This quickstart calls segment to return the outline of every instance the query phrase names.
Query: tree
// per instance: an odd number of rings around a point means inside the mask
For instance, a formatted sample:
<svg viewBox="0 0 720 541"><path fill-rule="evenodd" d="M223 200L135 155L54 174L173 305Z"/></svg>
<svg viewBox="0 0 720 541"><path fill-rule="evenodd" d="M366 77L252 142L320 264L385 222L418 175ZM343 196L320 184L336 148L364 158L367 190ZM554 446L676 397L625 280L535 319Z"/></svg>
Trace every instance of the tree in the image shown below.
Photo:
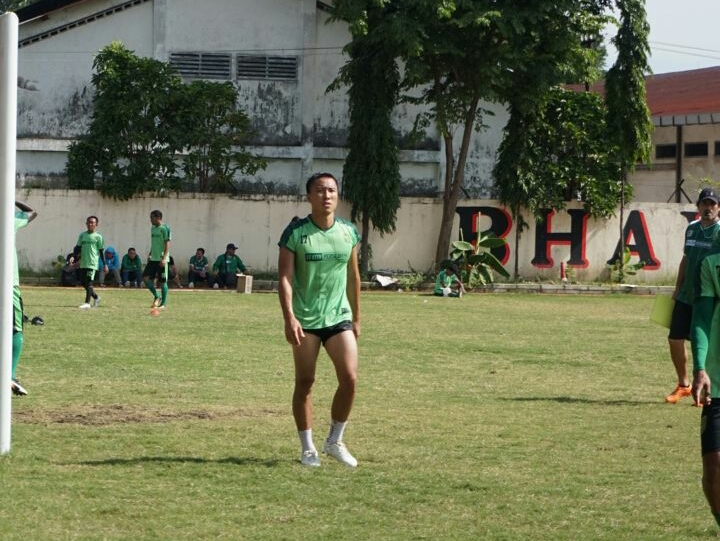
<svg viewBox="0 0 720 541"><path fill-rule="evenodd" d="M186 154L183 159L183 168L187 180L197 183L200 192L235 192L234 176L238 172L251 175L266 166L266 161L246 151L245 147L251 133L251 122L247 115L236 106L237 92L230 82L220 83L198 80L191 83L184 88L182 99L183 103L180 121L185 128L183 140L186 146Z"/></svg>
<svg viewBox="0 0 720 541"><path fill-rule="evenodd" d="M250 124L245 114L237 108L234 88L228 83L212 83L200 81L185 86L168 64L152 59L138 57L117 41L100 51L94 61L93 84L95 88L92 120L88 134L70 147L67 169L70 188L91 189L97 187L103 195L124 201L142 192L180 191L182 180L178 174L181 151L188 150L182 162L182 168L193 184L197 180L202 191L234 191L233 175L238 171L252 174L264 166L265 161L246 152L243 145L248 135Z"/></svg>
<svg viewBox="0 0 720 541"><path fill-rule="evenodd" d="M437 126L444 143L446 162L443 196L443 211L436 252L436 262L440 262L447 256L455 211L463 182L472 132L482 130L485 111L480 104L485 101L512 104L518 111L526 112L537 107L535 101L552 87L567 80L570 74L587 60L590 54L581 44L598 15L598 10L588 12L589 0L568 0L519 3L512 0L492 0L468 2L445 0L408 1L403 3L406 33L412 33L412 47L407 47L405 88L422 88L422 94L418 101L430 107L429 117ZM461 133L456 150L456 131Z"/></svg>
<svg viewBox="0 0 720 541"><path fill-rule="evenodd" d="M175 155L182 147L182 131L173 112L177 110L182 83L169 66L157 60L137 57L120 42L114 42L101 50L94 60L92 82L95 88L92 120L88 134L75 145L71 145L67 169L70 187L86 187L90 179L100 176L98 189L105 196L126 201L135 194L147 191L180 190L180 180L176 175ZM83 172L82 166L90 160L93 170Z"/></svg>
<svg viewBox="0 0 720 541"><path fill-rule="evenodd" d="M373 229L383 234L395 232L396 211L400 205L400 179L398 152L391 121L391 114L398 100L400 78L396 60L397 53L389 43L378 39L383 33L377 30L384 23L382 1L368 0L363 1L365 9L356 12L357 2L339 0L335 4L334 13L336 17L352 22L351 31L353 39L345 48L350 57L331 89L344 84L348 86L350 125L347 145L349 150L343 169L343 197L352 203L352 219L362 223L360 262L361 274L367 275L370 261L369 230L371 221Z"/></svg>
<svg viewBox="0 0 720 541"><path fill-rule="evenodd" d="M649 47L648 42L649 30L643 0L617 0L616 4L620 14L620 27L613 41L618 51L618 56L615 63L608 72L606 79L607 122L610 135L615 142L617 162L622 171L620 209L620 236L617 250L611 262L620 261L620 281L623 276L623 254L626 243L623 235L624 221L625 192L627 173L633 171L637 162L648 162L651 149L652 123L646 99L645 75L651 71L648 63Z"/></svg>

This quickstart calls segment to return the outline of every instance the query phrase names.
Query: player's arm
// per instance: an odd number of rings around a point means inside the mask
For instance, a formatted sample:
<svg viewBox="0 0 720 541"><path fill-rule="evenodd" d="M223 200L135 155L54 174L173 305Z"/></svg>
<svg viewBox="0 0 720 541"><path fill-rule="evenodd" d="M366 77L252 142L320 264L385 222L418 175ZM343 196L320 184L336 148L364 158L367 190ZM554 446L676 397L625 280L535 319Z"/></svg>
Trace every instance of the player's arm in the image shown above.
<svg viewBox="0 0 720 541"><path fill-rule="evenodd" d="M161 263L163 266L167 264L169 262L168 257L169 252L171 247L171 241L169 238L165 240L164 245L163 253L161 259Z"/></svg>
<svg viewBox="0 0 720 541"><path fill-rule="evenodd" d="M15 206L23 212L28 213L28 223L33 221L37 217L38 213L29 205L25 202L16 200Z"/></svg>
<svg viewBox="0 0 720 541"><path fill-rule="evenodd" d="M283 246L279 251L278 265L279 281L278 289L281 308L283 314L286 340L293 345L299 346L302 338L305 336L299 321L295 318L292 307L292 286L294 275L294 264L295 254L287 248Z"/></svg>
<svg viewBox="0 0 720 541"><path fill-rule="evenodd" d="M687 261L686 255L684 255L679 265L677 275L675 287L672 298L676 300L679 293L685 278L685 272Z"/></svg>
<svg viewBox="0 0 720 541"><path fill-rule="evenodd" d="M353 316L352 322L353 326L353 331L357 339L360 335L361 329L360 302L360 294L361 284L358 260L358 243L352 249L348 263L347 270L347 281L346 292L351 308Z"/></svg>
<svg viewBox="0 0 720 541"><path fill-rule="evenodd" d="M711 267L703 263L700 270L700 281L701 289L700 296L696 298L693 308L693 313L691 331L691 344L693 359L693 375L692 394L696 405L702 405L710 395L710 380L705 370L709 341L712 329L712 323L715 301L715 297L712 291ZM706 290L706 286L711 288Z"/></svg>

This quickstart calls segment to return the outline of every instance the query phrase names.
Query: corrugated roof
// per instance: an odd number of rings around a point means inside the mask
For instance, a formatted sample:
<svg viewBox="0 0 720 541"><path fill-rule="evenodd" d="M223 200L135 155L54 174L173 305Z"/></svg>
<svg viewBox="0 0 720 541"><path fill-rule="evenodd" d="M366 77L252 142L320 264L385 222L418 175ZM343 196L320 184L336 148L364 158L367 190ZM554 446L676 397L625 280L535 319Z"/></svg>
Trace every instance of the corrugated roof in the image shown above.
<svg viewBox="0 0 720 541"><path fill-rule="evenodd" d="M666 117L692 115L720 113L720 66L654 75L645 77L648 106L653 117ZM591 86L590 90L604 94L604 80ZM580 85L571 85L572 89L580 91L585 89Z"/></svg>

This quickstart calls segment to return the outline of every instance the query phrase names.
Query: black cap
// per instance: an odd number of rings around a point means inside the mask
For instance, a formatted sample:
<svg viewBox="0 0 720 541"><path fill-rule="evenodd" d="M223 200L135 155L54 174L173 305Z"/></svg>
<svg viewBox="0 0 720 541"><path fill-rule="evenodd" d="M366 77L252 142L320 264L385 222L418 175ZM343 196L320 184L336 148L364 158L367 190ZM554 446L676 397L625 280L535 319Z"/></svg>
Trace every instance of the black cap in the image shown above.
<svg viewBox="0 0 720 541"><path fill-rule="evenodd" d="M226 250L234 249L237 249L237 245L236 247L233 243L229 243L228 245L227 243Z"/></svg>
<svg viewBox="0 0 720 541"><path fill-rule="evenodd" d="M716 203L720 203L720 198L717 194L713 188L704 188L700 193L697 204L700 204L703 200L709 199Z"/></svg>

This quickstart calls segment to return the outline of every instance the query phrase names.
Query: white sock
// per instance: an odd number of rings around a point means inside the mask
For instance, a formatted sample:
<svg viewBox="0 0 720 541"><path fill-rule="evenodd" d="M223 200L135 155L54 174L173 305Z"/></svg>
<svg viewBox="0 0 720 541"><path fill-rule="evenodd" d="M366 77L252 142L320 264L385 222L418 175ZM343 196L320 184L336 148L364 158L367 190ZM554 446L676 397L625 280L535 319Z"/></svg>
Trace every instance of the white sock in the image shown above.
<svg viewBox="0 0 720 541"><path fill-rule="evenodd" d="M308 451L316 451L312 438L312 429L306 429L308 430L298 431L298 435L300 440L303 452Z"/></svg>
<svg viewBox="0 0 720 541"><path fill-rule="evenodd" d="M343 434L347 424L347 421L343 422L339 422L331 419L330 431L327 439L328 443L336 443L342 441Z"/></svg>

